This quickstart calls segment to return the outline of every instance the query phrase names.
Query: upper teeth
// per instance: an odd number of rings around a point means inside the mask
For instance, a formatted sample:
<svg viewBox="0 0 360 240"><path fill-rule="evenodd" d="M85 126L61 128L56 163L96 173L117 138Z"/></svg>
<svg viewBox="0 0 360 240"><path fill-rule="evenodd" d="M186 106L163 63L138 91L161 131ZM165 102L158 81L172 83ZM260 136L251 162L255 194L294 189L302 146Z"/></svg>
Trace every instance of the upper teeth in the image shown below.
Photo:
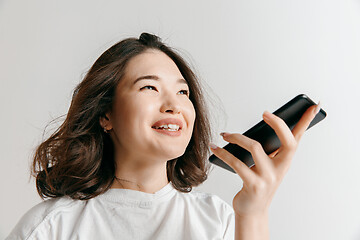
<svg viewBox="0 0 360 240"><path fill-rule="evenodd" d="M167 124L169 125L164 125L158 126L160 127L155 126L156 129L162 128L166 128L174 130L178 130L179 129L179 125L171 124Z"/></svg>

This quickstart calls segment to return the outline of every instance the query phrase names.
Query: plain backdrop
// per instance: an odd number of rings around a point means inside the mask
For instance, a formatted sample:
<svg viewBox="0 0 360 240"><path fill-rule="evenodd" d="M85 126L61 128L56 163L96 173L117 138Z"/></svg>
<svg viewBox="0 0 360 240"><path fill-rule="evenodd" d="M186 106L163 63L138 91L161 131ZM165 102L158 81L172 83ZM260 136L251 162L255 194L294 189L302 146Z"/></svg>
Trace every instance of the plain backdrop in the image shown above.
<svg viewBox="0 0 360 240"><path fill-rule="evenodd" d="M300 93L304 93L317 103L320 99L323 108L328 114L327 118L304 134L290 169L273 200L270 211L270 229L271 239L316 240L360 239L360 167L359 148L360 32L360 2L356 0L284 0L160 1L91 1L87 0L67 1L31 1L1 0L0 5L0 102L1 106L0 171L1 196L0 213L0 239L6 237L24 213L41 200L36 191L33 179L29 178L29 167L34 149L42 141L44 128L51 120L67 112L74 87L81 81L86 72L103 51L122 39L128 37L138 37L143 31L159 35L165 43L177 49L192 65L204 85L211 110L215 143L221 146L226 144L218 134L222 131L242 133L259 121L264 110L274 111L283 104ZM194 190L216 194L230 204L243 185L239 176L213 165L208 180ZM56 124L48 128L48 134L55 128Z"/></svg>

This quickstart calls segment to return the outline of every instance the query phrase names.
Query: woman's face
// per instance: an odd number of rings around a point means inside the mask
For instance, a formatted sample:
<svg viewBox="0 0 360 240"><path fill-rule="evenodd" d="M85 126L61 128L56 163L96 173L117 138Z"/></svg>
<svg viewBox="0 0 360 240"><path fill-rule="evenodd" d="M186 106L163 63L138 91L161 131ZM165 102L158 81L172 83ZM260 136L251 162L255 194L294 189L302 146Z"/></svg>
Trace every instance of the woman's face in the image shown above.
<svg viewBox="0 0 360 240"><path fill-rule="evenodd" d="M117 87L112 110L109 116L110 124L112 128L111 135L115 145L115 150L121 155L133 157L146 160L150 158L161 160L169 160L182 156L191 138L195 119L195 110L193 105L189 98L189 88L187 84L175 63L167 55L160 51L156 50L148 50L143 53L132 58L127 64L124 77L121 80ZM175 129L156 129L166 124L173 124L168 126Z"/></svg>

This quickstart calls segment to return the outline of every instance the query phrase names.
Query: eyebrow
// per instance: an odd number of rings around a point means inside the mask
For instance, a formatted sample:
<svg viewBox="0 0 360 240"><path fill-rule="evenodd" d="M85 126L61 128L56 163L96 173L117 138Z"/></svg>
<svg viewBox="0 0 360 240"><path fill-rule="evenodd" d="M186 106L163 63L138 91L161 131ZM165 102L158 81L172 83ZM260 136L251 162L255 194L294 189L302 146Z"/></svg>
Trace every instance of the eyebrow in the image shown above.
<svg viewBox="0 0 360 240"><path fill-rule="evenodd" d="M146 76L142 76L138 78L134 81L134 85L135 84L139 81L144 80L154 80L158 81L161 79L156 75L144 75ZM181 78L182 79L179 79L178 78L177 83L183 83L188 85L187 81L186 80Z"/></svg>

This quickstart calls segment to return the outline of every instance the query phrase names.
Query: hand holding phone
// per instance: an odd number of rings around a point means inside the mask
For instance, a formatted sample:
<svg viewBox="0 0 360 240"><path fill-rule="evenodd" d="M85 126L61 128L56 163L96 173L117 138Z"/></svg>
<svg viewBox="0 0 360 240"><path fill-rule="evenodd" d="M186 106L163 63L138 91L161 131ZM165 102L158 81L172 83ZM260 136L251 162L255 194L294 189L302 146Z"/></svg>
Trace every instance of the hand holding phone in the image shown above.
<svg viewBox="0 0 360 240"><path fill-rule="evenodd" d="M305 94L300 94L285 104L274 112L272 113L284 120L288 127L292 130L298 122L307 109L311 106L316 104ZM277 150L281 145L280 141L274 130L267 124L263 121L262 121L242 134L259 142L262 146L267 155ZM249 167L254 166L254 161L251 155L248 151L241 147L235 144L230 143L223 147L225 149L236 157L243 162ZM209 159L210 162L234 173L236 173L230 166L220 159L213 154ZM307 129L311 128L313 126L322 120L326 117L326 112L322 108L312 121Z"/></svg>

